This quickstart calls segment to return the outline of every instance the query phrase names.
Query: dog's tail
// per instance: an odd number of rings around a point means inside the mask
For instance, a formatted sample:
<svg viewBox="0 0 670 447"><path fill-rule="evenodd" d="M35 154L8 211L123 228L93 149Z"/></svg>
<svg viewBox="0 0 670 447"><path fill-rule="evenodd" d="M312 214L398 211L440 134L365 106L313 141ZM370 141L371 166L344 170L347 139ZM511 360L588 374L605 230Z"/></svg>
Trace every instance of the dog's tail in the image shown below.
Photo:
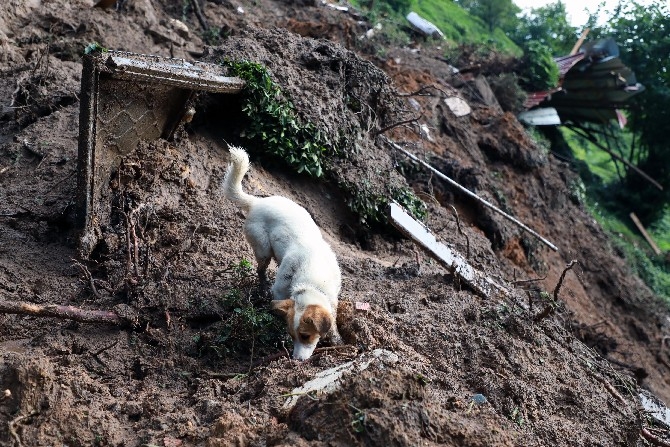
<svg viewBox="0 0 670 447"><path fill-rule="evenodd" d="M230 148L231 162L227 169L223 182L223 195L228 198L242 208L243 210L248 211L253 203L257 198L242 191L242 179L248 171L250 167L249 157L246 151L242 148L231 146Z"/></svg>

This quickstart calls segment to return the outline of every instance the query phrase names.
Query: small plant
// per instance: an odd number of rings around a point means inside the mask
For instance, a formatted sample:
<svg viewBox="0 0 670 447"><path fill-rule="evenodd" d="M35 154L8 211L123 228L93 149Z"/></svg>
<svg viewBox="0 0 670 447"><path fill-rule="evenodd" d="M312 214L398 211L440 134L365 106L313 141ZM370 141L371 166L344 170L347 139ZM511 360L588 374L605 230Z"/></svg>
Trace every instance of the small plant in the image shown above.
<svg viewBox="0 0 670 447"><path fill-rule="evenodd" d="M431 381L430 379L419 373L414 376L421 386L425 386L429 384Z"/></svg>
<svg viewBox="0 0 670 447"><path fill-rule="evenodd" d="M109 51L108 49L102 46L97 42L93 42L91 43L85 47L84 52L85 55L101 53L105 53Z"/></svg>
<svg viewBox="0 0 670 447"><path fill-rule="evenodd" d="M524 110L524 103L527 99L527 95L519 85L519 80L516 74L512 73L502 73L500 74L488 77L489 84L502 109L516 114Z"/></svg>
<svg viewBox="0 0 670 447"><path fill-rule="evenodd" d="M352 188L352 195L347 204L351 210L359 216L360 223L367 226L374 224L383 224L387 223L387 210L390 201L388 195L378 194L366 188ZM409 212L411 215L420 220L424 220L427 214L427 208L424 202L419 199L409 188L397 188L391 192L390 197Z"/></svg>
<svg viewBox="0 0 670 447"><path fill-rule="evenodd" d="M298 117L293 104L286 98L281 89L271 78L266 68L257 63L246 61L225 61L224 65L230 68L232 74L245 80L246 84L243 94L242 111L250 122L241 136L254 142L267 153L278 159L283 161L300 173L304 172L315 177L322 177L324 157L334 149L325 134L312 123L303 121Z"/></svg>
<svg viewBox="0 0 670 447"><path fill-rule="evenodd" d="M351 424L353 430L357 433L361 433L365 432L365 422L366 416L365 412L361 410L350 404L349 406L354 410L354 412Z"/></svg>
<svg viewBox="0 0 670 447"><path fill-rule="evenodd" d="M522 427L525 421L523 416L520 411L518 407L514 407L509 416L512 421L516 423L519 427Z"/></svg>
<svg viewBox="0 0 670 447"><path fill-rule="evenodd" d="M223 297L224 308L227 314L220 329L218 336L211 340L208 347L217 353L218 357L226 357L230 355L241 355L248 354L255 355L275 350L282 340L289 341L281 321L269 312L268 307L258 307L238 289L231 289Z"/></svg>
<svg viewBox="0 0 670 447"><path fill-rule="evenodd" d="M222 38L221 31L220 27L213 26L208 28L203 34L203 38L204 42L208 45L215 46L220 44Z"/></svg>
<svg viewBox="0 0 670 447"><path fill-rule="evenodd" d="M215 336L211 337L197 336L194 342L204 348L214 351L218 357L249 354L253 356L273 350L284 341L290 341L282 322L269 312L269 305L257 305L254 301L253 296L250 292L255 276L251 262L243 258L240 262L229 265L223 272L228 277L232 287L226 291L221 300L223 320L217 327Z"/></svg>

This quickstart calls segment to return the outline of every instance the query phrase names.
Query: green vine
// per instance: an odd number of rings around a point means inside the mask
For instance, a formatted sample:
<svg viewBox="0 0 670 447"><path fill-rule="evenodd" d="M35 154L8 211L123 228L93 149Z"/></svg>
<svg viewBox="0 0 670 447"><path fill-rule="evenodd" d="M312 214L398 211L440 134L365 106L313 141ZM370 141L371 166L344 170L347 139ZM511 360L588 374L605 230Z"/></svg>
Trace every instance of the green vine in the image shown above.
<svg viewBox="0 0 670 447"><path fill-rule="evenodd" d="M299 173L304 172L315 177L321 177L323 173L324 156L333 149L325 134L312 123L303 121L298 117L294 106L284 95L281 89L271 78L265 67L257 63L246 61L225 61L224 64L230 69L232 74L245 80L246 85L242 95L242 110L250 122L242 137L257 143L267 153L282 160Z"/></svg>
<svg viewBox="0 0 670 447"><path fill-rule="evenodd" d="M359 216L359 221L364 225L368 226L372 224L385 224L388 222L387 211L390 201L388 195L377 194L365 188L359 188L355 185L351 188L345 188L350 190L352 194L347 204L352 211ZM406 187L400 188L393 188L390 195L392 199L408 211L411 215L420 220L424 220L427 214L427 208L424 202L419 199L410 189Z"/></svg>
<svg viewBox="0 0 670 447"><path fill-rule="evenodd" d="M344 155L334 143L314 123L300 119L293 104L284 94L281 88L271 78L266 68L258 63L247 61L235 61L227 60L222 63L229 68L231 75L245 79L246 85L242 93L242 111L249 121L241 136L253 143L268 155L281 160L298 173L306 173L314 177L323 177L326 160L328 156ZM370 185L350 184L346 182L340 182L340 186L349 197L348 204L351 210L358 215L361 223L368 226L376 223L387 224L386 210L390 201L394 200L404 207L416 218L424 219L426 215L426 206L408 187L393 187L390 191L391 199L386 195L371 190Z"/></svg>

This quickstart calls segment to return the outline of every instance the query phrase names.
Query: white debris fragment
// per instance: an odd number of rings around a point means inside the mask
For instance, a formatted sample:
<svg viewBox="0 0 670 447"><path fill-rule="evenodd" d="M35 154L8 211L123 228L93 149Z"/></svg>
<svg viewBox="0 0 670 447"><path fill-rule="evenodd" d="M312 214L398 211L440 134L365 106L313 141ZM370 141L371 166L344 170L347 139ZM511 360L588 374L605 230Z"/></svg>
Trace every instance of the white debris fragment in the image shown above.
<svg viewBox="0 0 670 447"><path fill-rule="evenodd" d="M431 142L435 142L431 135L430 132L430 128L425 124L421 124L420 127L420 134L422 138L426 139Z"/></svg>
<svg viewBox="0 0 670 447"><path fill-rule="evenodd" d="M187 25L181 21L173 18L171 18L168 22L171 28L179 35L184 39L188 39L190 31Z"/></svg>
<svg viewBox="0 0 670 447"><path fill-rule="evenodd" d="M365 38L370 39L378 32L382 30L382 25L381 23L377 23L373 28L367 30L365 34L359 38L361 39Z"/></svg>
<svg viewBox="0 0 670 447"><path fill-rule="evenodd" d="M317 374L314 379L307 382L302 386L294 389L282 407L285 410L289 410L294 407L298 400L301 396L313 392L319 395L331 393L339 389L341 385L340 380L344 375L364 371L374 362L380 362L387 365L396 364L399 360L398 355L390 351L382 349L376 349L370 353L361 355L360 357L354 360L323 371Z"/></svg>
<svg viewBox="0 0 670 447"><path fill-rule="evenodd" d="M343 12L347 12L349 11L349 7L342 5L334 4L329 2L325 0L322 0L322 4L333 9Z"/></svg>
<svg viewBox="0 0 670 447"><path fill-rule="evenodd" d="M427 36L431 36L436 38L445 39L445 37L441 30L435 25L427 20L423 18L416 13L412 11L405 17L415 29L420 32Z"/></svg>
<svg viewBox="0 0 670 447"><path fill-rule="evenodd" d="M454 97L447 97L444 101L453 113L458 117L467 115L471 113L471 109L469 105L466 101L461 98L453 96Z"/></svg>

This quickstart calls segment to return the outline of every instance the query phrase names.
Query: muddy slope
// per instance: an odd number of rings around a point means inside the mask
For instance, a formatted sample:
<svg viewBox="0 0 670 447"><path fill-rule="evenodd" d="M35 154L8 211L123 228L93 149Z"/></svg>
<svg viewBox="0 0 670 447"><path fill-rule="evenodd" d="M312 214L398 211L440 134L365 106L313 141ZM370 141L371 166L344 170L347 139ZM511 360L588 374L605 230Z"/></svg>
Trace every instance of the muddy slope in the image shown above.
<svg viewBox="0 0 670 447"><path fill-rule="evenodd" d="M0 123L0 299L122 311L135 325L122 328L11 314L0 315L0 388L9 392L0 402L0 442L4 445L138 446L233 445L643 445L638 435L645 421L635 398L641 386L670 401L663 323L653 295L630 271L580 204L572 167L537 148L514 117L485 102L468 79L454 77L435 47L425 44L421 52L389 48L383 60L370 55L376 44L357 39L367 28L351 16L313 3L260 1L239 9L233 2L204 2L204 17L221 43L205 54L209 62L224 57L255 60L266 65L302 115L354 145L346 158L334 162L326 180L294 175L250 145L254 168L243 185L256 195L281 194L303 204L314 217L341 261L343 280L339 324L348 347L324 351L304 364L284 358L257 363L263 356L280 351L286 339L279 321L264 318L268 303L246 261L254 259L240 232L244 216L219 194L227 159L224 140L240 142L235 129L216 122L215 100L201 99L203 118L179 131L174 141L144 142L122 162L111 183L113 212L101 242L89 259L78 259L74 219L81 49L94 40L109 48L189 58L202 57L202 26L189 8L160 1L126 1L117 9L92 8L88 1L10 2L0 20L0 91L4 99ZM382 190L390 184L411 186L428 206L427 226L441 239L465 254L474 266L501 283L542 278L512 290L506 298L483 300L391 228L364 228L346 205L351 193L341 184L358 181ZM374 131L417 116L420 120L383 132L492 203L519 218L560 247L555 252L393 152ZM327 369L367 358L379 349L389 351L386 361L373 360L365 370L344 374L339 389L330 395L299 395L292 410L283 407L293 390ZM581 263L565 276L556 308L542 317L565 265L574 258ZM461 96L473 107L471 115L456 117L443 100L451 96ZM369 114L352 114L347 98L366 98ZM184 35L170 19L184 20L191 32ZM459 233L451 204L456 207L465 236ZM431 136L422 138L417 124L426 124ZM370 303L370 310L355 310L356 301Z"/></svg>

